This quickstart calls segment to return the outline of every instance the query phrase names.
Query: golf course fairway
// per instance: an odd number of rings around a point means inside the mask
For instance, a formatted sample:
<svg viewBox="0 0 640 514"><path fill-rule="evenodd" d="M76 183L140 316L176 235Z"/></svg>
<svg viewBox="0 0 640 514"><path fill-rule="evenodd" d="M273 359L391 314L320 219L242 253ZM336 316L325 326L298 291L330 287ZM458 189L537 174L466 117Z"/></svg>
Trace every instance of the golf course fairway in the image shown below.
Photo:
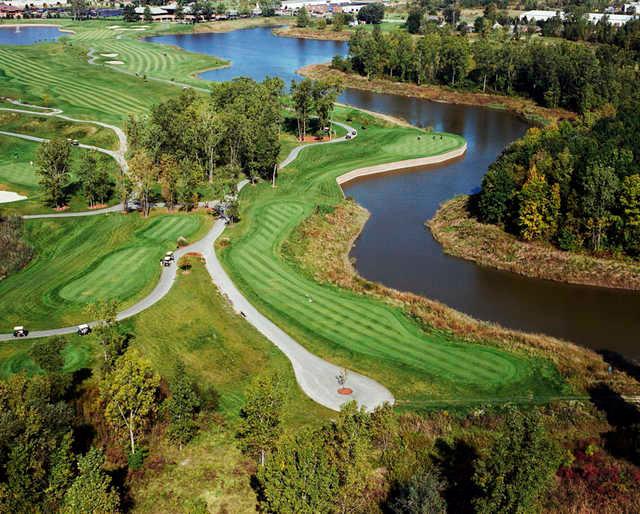
<svg viewBox="0 0 640 514"><path fill-rule="evenodd" d="M0 331L7 332L15 325L28 325L30 330L75 324L86 320L86 306L99 300L116 300L124 309L155 287L160 271L159 261L165 251L175 249L177 239L182 236L191 241L200 238L210 225L210 220L203 214L165 214L155 213L147 220L136 214L113 214L80 218L25 220L26 239L34 247L36 256L25 269L11 275L0 282L0 295L2 307L0 311Z"/></svg>
<svg viewBox="0 0 640 514"><path fill-rule="evenodd" d="M542 359L508 352L490 344L473 344L439 331L423 329L407 317L398 307L330 285L322 285L309 278L283 256L282 246L294 228L317 209L329 209L343 198L335 181L336 177L355 168L436 155L463 145L464 139L448 133L434 137L416 129L382 126L372 118L353 110L339 109L340 117L350 119L353 126L368 125L354 141L305 149L293 163L282 171L275 189L265 183L243 190L241 222L227 232L219 250L222 262L244 294L284 330L321 357L367 375L388 387L397 398L399 405L424 402L515 400L544 399L568 392L558 372L552 364Z"/></svg>

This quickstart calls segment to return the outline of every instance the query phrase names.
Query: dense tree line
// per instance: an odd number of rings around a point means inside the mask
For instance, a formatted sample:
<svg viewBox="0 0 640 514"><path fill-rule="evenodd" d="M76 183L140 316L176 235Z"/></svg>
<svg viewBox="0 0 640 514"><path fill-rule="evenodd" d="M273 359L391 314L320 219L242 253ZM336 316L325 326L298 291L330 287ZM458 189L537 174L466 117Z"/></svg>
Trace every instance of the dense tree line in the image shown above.
<svg viewBox="0 0 640 514"><path fill-rule="evenodd" d="M589 116L575 123L566 122L544 129L531 129L524 137L507 148L489 170L484 179L477 203L480 220L501 225L523 239L549 241L566 250L584 248L596 251L604 250L621 251L633 256L640 256L640 119L638 115L639 103L636 99L625 102L615 114L606 115L594 121Z"/></svg>
<svg viewBox="0 0 640 514"><path fill-rule="evenodd" d="M141 118L130 118L126 127L131 149L130 168L130 189L141 200L143 211L148 211L151 195L156 184L160 185L164 199L171 208L177 203L192 205L198 201L204 184L214 189L215 198L229 192L240 174L244 174L252 179L271 176L276 165L280 147L282 81L278 79L267 79L260 84L244 77L213 85L211 95L206 97L185 89L178 98L169 100L154 107L148 116Z"/></svg>
<svg viewBox="0 0 640 514"><path fill-rule="evenodd" d="M375 29L370 32L358 28L350 39L348 59L334 58L333 66L344 71L353 71L369 78L385 78L422 84L438 84L462 88L473 88L510 95L517 94L525 95L548 107L560 107L582 112L587 111L607 103L617 104L620 99L631 94L639 75L635 64L626 51L605 44L596 48L566 41L550 44L537 40L513 40L500 31L495 31L473 43L463 36L441 32L429 33L418 39L401 32L384 33Z"/></svg>

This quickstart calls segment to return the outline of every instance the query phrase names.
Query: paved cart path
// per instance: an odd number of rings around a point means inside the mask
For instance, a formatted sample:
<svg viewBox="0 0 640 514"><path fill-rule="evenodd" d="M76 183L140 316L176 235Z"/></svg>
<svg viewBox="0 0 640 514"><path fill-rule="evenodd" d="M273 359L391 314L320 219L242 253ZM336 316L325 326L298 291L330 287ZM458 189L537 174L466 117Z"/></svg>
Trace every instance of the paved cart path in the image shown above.
<svg viewBox="0 0 640 514"><path fill-rule="evenodd" d="M339 410L343 403L353 399L370 411L385 403L394 403L394 397L383 385L363 375L353 372L347 372L344 386L353 390L352 395L342 395L337 392L339 385L336 377L345 370L310 352L257 310L242 294L225 271L217 257L214 248L215 241L223 232L226 225L220 218L205 236L197 242L175 251L176 262L185 254L194 252L202 254L212 281L231 304L235 310L284 353L292 364L297 382L305 393L313 400L330 409ZM132 306L118 314L117 318L121 320L134 316L155 304L168 294L175 281L177 274L177 264L162 268L160 279L151 293ZM27 338L35 338L71 334L76 331L76 326L30 332ZM65 217L94 215L120 210L122 206L115 206L108 209L71 213L48 215L37 215L29 217ZM302 145L293 149L279 166L280 170L291 163L307 145ZM4 134L36 141L44 141L44 139L26 135L0 132ZM60 110L49 110L38 115L62 117ZM355 128L342 124L338 124L343 128L356 137ZM317 144L339 143L347 139L343 137ZM12 334L0 334L0 341L13 339ZM238 192L249 182L245 180L238 184ZM105 152L112 152L86 145L79 146ZM126 151L126 136L120 149ZM95 325L97 321L92 321L88 325Z"/></svg>

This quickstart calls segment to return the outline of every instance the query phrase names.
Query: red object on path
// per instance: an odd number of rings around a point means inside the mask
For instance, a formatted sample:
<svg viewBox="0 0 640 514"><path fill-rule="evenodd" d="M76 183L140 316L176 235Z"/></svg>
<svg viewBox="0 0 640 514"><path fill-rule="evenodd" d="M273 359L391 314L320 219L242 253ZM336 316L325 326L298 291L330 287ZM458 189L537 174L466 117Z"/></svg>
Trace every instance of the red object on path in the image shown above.
<svg viewBox="0 0 640 514"><path fill-rule="evenodd" d="M339 389L338 390L337 392L342 395L349 395L353 393L353 391L351 388L343 387Z"/></svg>

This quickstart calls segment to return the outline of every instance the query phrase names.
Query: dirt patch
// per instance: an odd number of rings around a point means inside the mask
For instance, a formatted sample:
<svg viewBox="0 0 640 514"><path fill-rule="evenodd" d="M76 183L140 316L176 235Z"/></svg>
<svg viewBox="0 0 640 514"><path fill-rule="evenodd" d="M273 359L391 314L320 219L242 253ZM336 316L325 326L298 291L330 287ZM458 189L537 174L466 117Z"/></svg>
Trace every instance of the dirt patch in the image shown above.
<svg viewBox="0 0 640 514"><path fill-rule="evenodd" d="M509 97L501 95L459 91L440 86L426 85L421 86L416 84L396 82L384 79L377 79L369 80L365 77L354 74L349 74L333 69L327 64L317 64L304 67L296 71L301 75L309 78L325 80L330 77L339 78L344 86L364 90L417 98L446 103L479 106L509 110L516 113L530 121L537 122L552 122L564 119L574 119L577 114L561 109L550 109L538 106L531 100L515 97Z"/></svg>
<svg viewBox="0 0 640 514"><path fill-rule="evenodd" d="M468 204L469 196L460 196L443 204L427 225L446 253L492 267L531 277L575 284L633 290L640 290L640 263L636 261L608 258L601 258L587 254L561 251L549 244L522 241L494 225L481 223L469 213Z"/></svg>
<svg viewBox="0 0 640 514"><path fill-rule="evenodd" d="M329 28L326 30L320 30L309 28L302 28L290 26L291 27L283 27L272 30L274 34L280 37L287 37L304 39L321 40L348 41L353 33L346 31L336 32Z"/></svg>
<svg viewBox="0 0 640 514"><path fill-rule="evenodd" d="M94 205L89 207L89 210L95 210L102 209L108 207L108 205L106 204L96 204Z"/></svg>

